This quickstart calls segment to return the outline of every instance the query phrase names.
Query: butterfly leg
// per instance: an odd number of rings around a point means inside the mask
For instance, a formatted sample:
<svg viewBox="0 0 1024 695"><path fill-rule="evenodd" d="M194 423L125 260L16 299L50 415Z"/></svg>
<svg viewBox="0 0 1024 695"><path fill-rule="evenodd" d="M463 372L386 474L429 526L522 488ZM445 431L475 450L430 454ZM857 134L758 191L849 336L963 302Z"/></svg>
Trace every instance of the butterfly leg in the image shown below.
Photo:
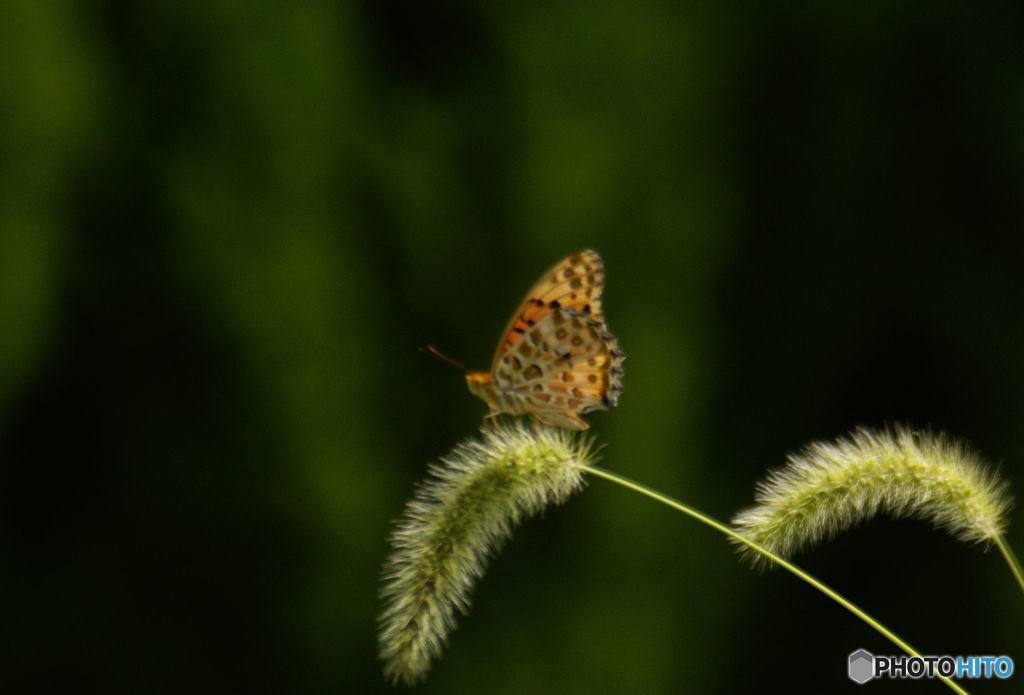
<svg viewBox="0 0 1024 695"><path fill-rule="evenodd" d="M565 413L566 420L573 424L568 428L572 429L585 430L589 429L589 424L578 415L570 412L571 413Z"/></svg>
<svg viewBox="0 0 1024 695"><path fill-rule="evenodd" d="M590 425L575 413L571 412L545 412L543 417L537 413L533 413L534 417L543 424L549 426L555 426L572 430L587 430Z"/></svg>
<svg viewBox="0 0 1024 695"><path fill-rule="evenodd" d="M497 419L501 413L497 410L491 409L483 418L485 423L489 423L492 429L496 430L498 427Z"/></svg>

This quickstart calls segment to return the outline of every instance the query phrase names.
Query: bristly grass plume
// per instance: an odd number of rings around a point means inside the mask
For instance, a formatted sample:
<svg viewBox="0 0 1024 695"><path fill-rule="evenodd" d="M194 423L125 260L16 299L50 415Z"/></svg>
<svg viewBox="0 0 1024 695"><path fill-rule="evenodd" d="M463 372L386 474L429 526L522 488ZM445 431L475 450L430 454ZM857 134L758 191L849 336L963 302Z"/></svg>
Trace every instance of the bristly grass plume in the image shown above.
<svg viewBox="0 0 1024 695"><path fill-rule="evenodd" d="M434 658L440 655L459 613L467 613L472 586L484 573L487 560L509 538L516 523L564 500L582 487L582 469L594 462L592 440L559 429L518 423L483 430L480 437L463 440L451 453L429 468L429 478L419 486L391 536L392 551L384 566L382 596L384 605L379 621L379 651L386 677L392 682L416 683L424 678Z"/></svg>
<svg viewBox="0 0 1024 695"><path fill-rule="evenodd" d="M831 538L847 528L880 514L923 519L966 542L999 541L1006 525L1011 502L1006 483L989 470L973 452L943 436L919 433L899 427L878 432L862 428L835 442L814 442L799 453L789 456L787 464L758 485L756 505L734 516L733 525L743 536L786 558ZM741 544L740 549L760 564L765 559Z"/></svg>

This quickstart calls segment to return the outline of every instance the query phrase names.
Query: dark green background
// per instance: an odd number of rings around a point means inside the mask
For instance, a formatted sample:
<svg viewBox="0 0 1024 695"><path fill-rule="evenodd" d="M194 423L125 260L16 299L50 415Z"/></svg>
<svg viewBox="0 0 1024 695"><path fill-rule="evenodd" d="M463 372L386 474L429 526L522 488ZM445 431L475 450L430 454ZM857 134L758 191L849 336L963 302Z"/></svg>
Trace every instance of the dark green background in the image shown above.
<svg viewBox="0 0 1024 695"><path fill-rule="evenodd" d="M419 356L416 347L433 342L482 369L514 305L541 271L570 251L592 246L606 258L608 321L629 356L620 408L591 417L607 466L726 518L751 501L756 480L802 443L896 420L963 436L1024 492L1024 15L1018 3L695 3L599 0L553 3L16 1L0 9L0 567L6 692L388 692L374 657L378 578L390 526L430 461L476 430L484 410L455 371ZM859 646L883 654L895 649L850 615L786 574L751 572L717 534L628 492L595 480L583 494L522 527L477 588L474 604L422 692L561 693L851 691L844 658ZM920 523L877 520L798 560L927 653L1010 654L1024 670L1024 601L997 554L962 545ZM944 692L939 684L874 684L872 692ZM1009 684L979 684L977 692L1010 692L1024 680ZM1017 520L1009 540L1024 551L1024 525Z"/></svg>

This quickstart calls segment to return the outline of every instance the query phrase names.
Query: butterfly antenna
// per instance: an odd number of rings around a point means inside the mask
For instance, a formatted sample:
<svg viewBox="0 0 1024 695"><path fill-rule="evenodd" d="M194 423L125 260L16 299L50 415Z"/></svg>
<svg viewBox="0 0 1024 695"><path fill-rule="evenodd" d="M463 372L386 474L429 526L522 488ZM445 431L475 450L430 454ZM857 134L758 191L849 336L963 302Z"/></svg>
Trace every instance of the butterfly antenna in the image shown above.
<svg viewBox="0 0 1024 695"><path fill-rule="evenodd" d="M464 371L468 371L464 365L443 353L433 345L429 345L419 348L419 351L443 362L458 368Z"/></svg>

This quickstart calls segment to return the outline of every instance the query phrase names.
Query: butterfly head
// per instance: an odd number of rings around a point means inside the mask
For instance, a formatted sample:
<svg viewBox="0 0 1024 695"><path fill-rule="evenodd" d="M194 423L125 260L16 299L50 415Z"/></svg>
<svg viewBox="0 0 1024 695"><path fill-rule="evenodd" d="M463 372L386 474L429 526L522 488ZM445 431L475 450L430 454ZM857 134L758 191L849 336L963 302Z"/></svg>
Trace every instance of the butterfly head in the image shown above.
<svg viewBox="0 0 1024 695"><path fill-rule="evenodd" d="M496 404L496 392L491 373L483 371L466 372L466 381L470 392L474 395L480 398L490 405Z"/></svg>

